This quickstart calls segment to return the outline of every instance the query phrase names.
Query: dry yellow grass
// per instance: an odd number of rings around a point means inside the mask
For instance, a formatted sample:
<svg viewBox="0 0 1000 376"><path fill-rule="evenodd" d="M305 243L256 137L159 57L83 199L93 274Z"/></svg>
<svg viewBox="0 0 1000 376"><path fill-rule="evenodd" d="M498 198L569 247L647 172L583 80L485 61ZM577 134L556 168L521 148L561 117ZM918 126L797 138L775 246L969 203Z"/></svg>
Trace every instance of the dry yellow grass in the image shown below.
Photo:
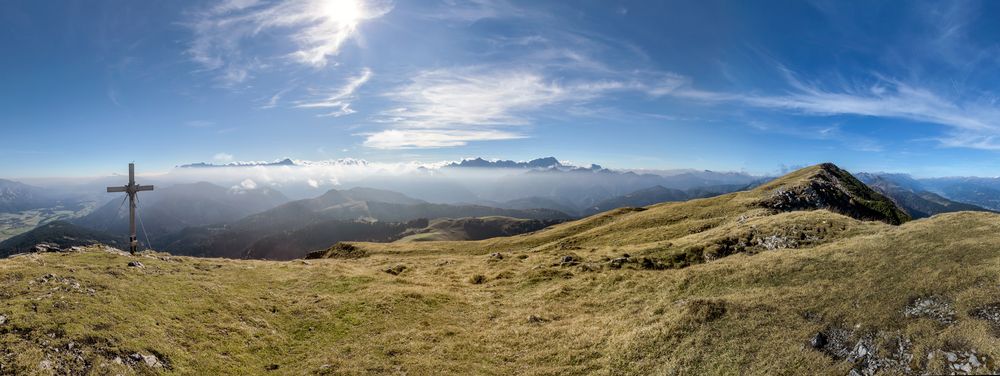
<svg viewBox="0 0 1000 376"><path fill-rule="evenodd" d="M975 312L1000 301L1000 216L986 213L954 213L896 225L861 221L825 210L778 212L757 205L783 185L709 199L658 205L642 211L621 210L558 226L530 235L474 242L361 243L367 257L283 262L200 259L153 254L136 257L145 267L125 266L133 258L98 251L23 256L0 262L0 311L7 319L0 327L0 374L51 374L43 366L62 367L89 374L526 374L844 374L865 361L837 355L835 342L817 351L808 342L818 332L871 347L876 355L890 360L890 349L900 341L909 357L904 364L883 364L881 372L943 372L951 365L943 351L958 354L977 352L981 372L995 370L1000 349L995 324ZM699 258L711 247L751 234L800 239L784 248L751 247L708 261L678 264L665 261L701 246ZM952 308L953 320L947 323L905 314L906 306L921 296L938 298ZM114 357L126 358L132 353L154 355L166 365L115 364ZM612 261L630 252L629 261ZM642 257L657 261L644 267Z"/></svg>

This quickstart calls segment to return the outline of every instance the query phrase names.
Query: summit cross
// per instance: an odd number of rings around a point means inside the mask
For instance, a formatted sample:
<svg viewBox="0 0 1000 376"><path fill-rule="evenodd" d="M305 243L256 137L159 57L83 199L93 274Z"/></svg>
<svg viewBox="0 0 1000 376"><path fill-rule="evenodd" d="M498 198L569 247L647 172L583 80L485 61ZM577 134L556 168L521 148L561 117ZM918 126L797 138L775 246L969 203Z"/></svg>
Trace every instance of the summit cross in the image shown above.
<svg viewBox="0 0 1000 376"><path fill-rule="evenodd" d="M135 226L137 201L137 193L141 191L151 191L155 188L151 185L136 185L135 180L134 163L129 163L129 180L128 185L123 186L107 187L107 192L112 193L124 192L128 195L130 219L129 221L130 235L130 252L134 255L137 251L138 245Z"/></svg>

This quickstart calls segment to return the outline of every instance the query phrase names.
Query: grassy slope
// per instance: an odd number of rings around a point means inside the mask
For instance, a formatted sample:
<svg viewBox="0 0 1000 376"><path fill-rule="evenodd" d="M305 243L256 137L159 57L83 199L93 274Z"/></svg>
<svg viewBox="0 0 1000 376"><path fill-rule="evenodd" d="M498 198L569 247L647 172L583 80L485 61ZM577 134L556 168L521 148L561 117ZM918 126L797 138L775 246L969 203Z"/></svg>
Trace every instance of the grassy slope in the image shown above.
<svg viewBox="0 0 1000 376"><path fill-rule="evenodd" d="M98 252L23 256L0 262L0 312L9 318L0 328L0 373L25 373L49 358L57 365L71 365L76 351L95 374L154 372L142 365L111 365L114 355L158 354L170 364L165 373L263 374L268 365L278 365L275 374L366 374L370 373L445 374L715 374L720 373L789 374L820 371L845 375L853 364L810 348L807 341L818 331L846 327L853 342L867 335L883 342L899 337L911 339L912 368L943 372L942 356L926 361L931 350L977 350L991 367L1000 345L987 322L969 316L969 310L998 301L1000 266L1000 216L988 213L952 213L893 226L877 222L863 222L824 210L775 214L754 204L778 187L772 186L756 191L691 202L658 205L643 211L623 211L556 226L532 235L475 242L423 242L396 244L361 244L368 257L285 262L239 261L149 255L137 257L146 267L127 268L128 256ZM667 257L670 249L718 241L752 226L760 231L823 233L822 240L793 248L742 253L677 269L644 270L635 262L613 270L607 259L635 249L635 256ZM903 309L912 298L932 295L948 299L955 307L956 323L950 325L904 316ZM558 265L565 255L576 255L578 265ZM382 271L399 265L407 267L398 276ZM40 283L38 278L51 273L59 277ZM501 251L502 260L487 255Z"/></svg>
<svg viewBox="0 0 1000 376"><path fill-rule="evenodd" d="M527 233L539 230L557 222L557 220L547 220L527 219L499 216L487 216L489 217L442 218L431 220L426 228L416 229L403 234L406 236L396 241L401 242L476 240Z"/></svg>

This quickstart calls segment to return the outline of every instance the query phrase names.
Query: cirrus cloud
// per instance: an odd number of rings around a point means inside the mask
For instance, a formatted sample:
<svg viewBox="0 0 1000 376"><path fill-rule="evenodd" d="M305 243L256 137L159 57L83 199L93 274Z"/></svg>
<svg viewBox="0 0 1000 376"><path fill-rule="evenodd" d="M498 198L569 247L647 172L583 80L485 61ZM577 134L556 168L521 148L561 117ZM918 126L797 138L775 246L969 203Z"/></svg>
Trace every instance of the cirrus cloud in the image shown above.
<svg viewBox="0 0 1000 376"><path fill-rule="evenodd" d="M476 130L438 129L416 129L412 130L387 130L368 134L363 146L379 149L403 149L452 147L463 146L472 141L507 140L525 138L526 136L516 133L500 130L490 129Z"/></svg>
<svg viewBox="0 0 1000 376"><path fill-rule="evenodd" d="M355 113L356 111L350 107L351 102L354 98L354 93L372 77L372 71L368 68L363 68L358 76L348 79L345 84L329 93L323 94L320 99L302 101L294 107L299 108L335 108L335 110L322 116L329 116L338 117Z"/></svg>
<svg viewBox="0 0 1000 376"><path fill-rule="evenodd" d="M389 91L386 96L399 106L382 112L377 120L389 125L391 129L365 134L364 146L383 149L410 148L434 148L463 146L470 142L519 139L527 137L515 128L533 124L537 113L557 105L589 103L613 92L632 91L655 97L667 94L684 83L684 78L673 74L646 72L621 73L605 78L557 80L541 70L515 69L488 66L430 70L415 75L408 83Z"/></svg>
<svg viewBox="0 0 1000 376"><path fill-rule="evenodd" d="M227 0L193 15L193 20L185 24L194 34L187 51L191 59L209 71L218 71L223 82L231 84L240 83L249 79L253 72L286 62L291 62L317 68L327 66L330 58L338 54L346 41L356 35L360 23L383 16L393 9L391 4L369 0L297 0L275 1L253 0ZM293 47L276 52L276 57L266 48L251 48L251 42L258 44L269 41L277 45Z"/></svg>

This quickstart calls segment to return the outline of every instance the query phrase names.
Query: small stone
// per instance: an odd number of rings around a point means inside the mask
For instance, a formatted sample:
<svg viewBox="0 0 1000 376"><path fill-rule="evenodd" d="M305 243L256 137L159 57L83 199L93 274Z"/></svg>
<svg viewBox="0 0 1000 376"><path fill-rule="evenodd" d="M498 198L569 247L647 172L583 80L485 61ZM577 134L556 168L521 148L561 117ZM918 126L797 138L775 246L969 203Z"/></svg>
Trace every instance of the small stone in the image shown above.
<svg viewBox="0 0 1000 376"><path fill-rule="evenodd" d="M505 257L501 254L502 253L496 252L489 254L489 259L492 261L496 261L501 260Z"/></svg>
<svg viewBox="0 0 1000 376"><path fill-rule="evenodd" d="M944 354L946 357L948 361L953 363L957 361L958 358L956 354L951 352L945 352Z"/></svg>
<svg viewBox="0 0 1000 376"><path fill-rule="evenodd" d="M574 266L578 264L579 264L579 260L575 257L571 255L564 255L560 260L559 266Z"/></svg>
<svg viewBox="0 0 1000 376"><path fill-rule="evenodd" d="M52 363L50 360L46 359L44 360L42 360L39 364L39 368L44 370L48 370L52 369Z"/></svg>
<svg viewBox="0 0 1000 376"><path fill-rule="evenodd" d="M862 358L868 355L869 351L867 348L863 343L859 342L855 350L855 354L856 358Z"/></svg>
<svg viewBox="0 0 1000 376"><path fill-rule="evenodd" d="M265 365L265 370L269 371L273 371L279 369L279 365L277 364L270 364L266 366Z"/></svg>
<svg viewBox="0 0 1000 376"><path fill-rule="evenodd" d="M938 322L944 325L950 325L956 322L955 311L949 300L940 296L926 296L913 299L904 309L904 316L911 318L916 318L921 317L930 319Z"/></svg>
<svg viewBox="0 0 1000 376"><path fill-rule="evenodd" d="M827 342L827 336L821 332L817 332L814 337L810 341L810 345L815 349L820 349L826 346Z"/></svg>
<svg viewBox="0 0 1000 376"><path fill-rule="evenodd" d="M389 268L382 270L386 273L393 275L398 275L405 271L408 268L404 265L399 264Z"/></svg>
<svg viewBox="0 0 1000 376"><path fill-rule="evenodd" d="M609 266L613 269L620 269L624 264L628 262L628 258L626 257L621 257L613 259L609 262Z"/></svg>
<svg viewBox="0 0 1000 376"><path fill-rule="evenodd" d="M121 365L124 364L124 363L121 357L119 356L115 356L112 360L113 363Z"/></svg>
<svg viewBox="0 0 1000 376"><path fill-rule="evenodd" d="M972 367L967 363L960 365L960 369L964 372L968 374L969 373L971 373L972 369Z"/></svg>
<svg viewBox="0 0 1000 376"><path fill-rule="evenodd" d="M972 366L973 367L977 368L981 366L981 363L976 355L970 355L969 360L969 362Z"/></svg>
<svg viewBox="0 0 1000 376"><path fill-rule="evenodd" d="M550 321L540 316L532 314L528 318L528 322L531 323L541 323Z"/></svg>
<svg viewBox="0 0 1000 376"><path fill-rule="evenodd" d="M160 367L161 365L158 358L154 355L144 355L142 356L143 360L147 366L155 368L156 367Z"/></svg>
<svg viewBox="0 0 1000 376"><path fill-rule="evenodd" d="M142 363L152 368L161 367L162 365L159 360L155 355L143 355L139 353L134 353L129 355L129 358L134 361Z"/></svg>
<svg viewBox="0 0 1000 376"><path fill-rule="evenodd" d="M2 325L6 324L7 320L7 317L4 315L0 315L0 325Z"/></svg>
<svg viewBox="0 0 1000 376"><path fill-rule="evenodd" d="M57 245L45 243L40 243L32 247L31 252L59 252L60 248Z"/></svg>
<svg viewBox="0 0 1000 376"><path fill-rule="evenodd" d="M143 268L144 266L141 262L137 261L130 261L128 264L129 267L132 267Z"/></svg>

